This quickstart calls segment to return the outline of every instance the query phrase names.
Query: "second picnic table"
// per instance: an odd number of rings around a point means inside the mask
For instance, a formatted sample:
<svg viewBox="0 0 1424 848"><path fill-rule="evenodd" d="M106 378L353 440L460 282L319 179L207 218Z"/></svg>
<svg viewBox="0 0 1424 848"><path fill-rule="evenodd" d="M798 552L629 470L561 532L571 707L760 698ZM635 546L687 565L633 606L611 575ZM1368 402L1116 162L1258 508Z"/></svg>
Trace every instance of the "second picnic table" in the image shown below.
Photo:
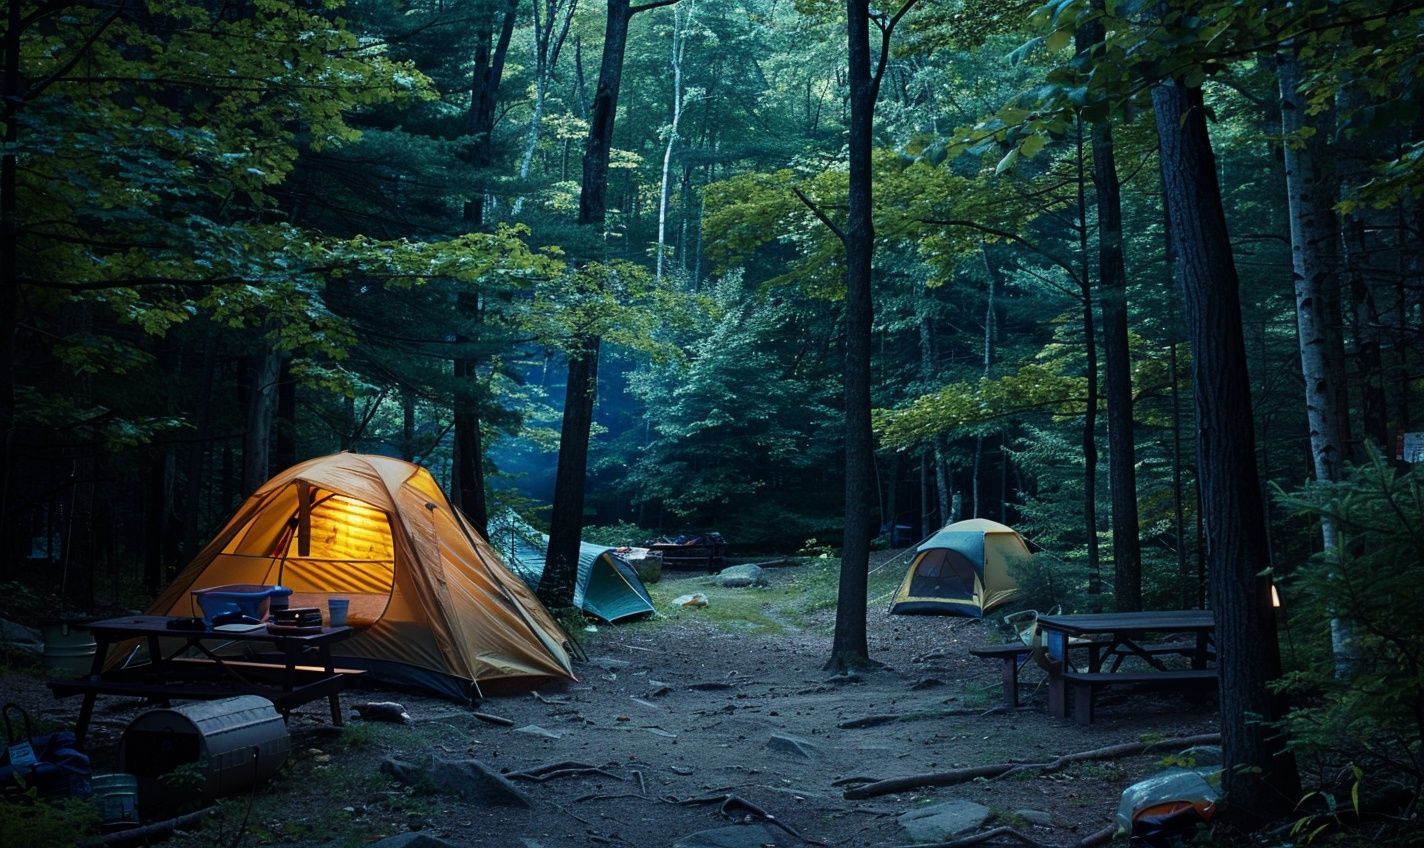
<svg viewBox="0 0 1424 848"><path fill-rule="evenodd" d="M1036 623L1043 633L1046 653L1053 667L1049 679L1049 709L1055 717L1067 717L1071 699L1075 721L1086 725L1093 719L1093 695L1099 687L1140 683L1152 687L1191 686L1216 681L1216 669L1208 667L1213 655L1214 616L1210 610L1175 610L1039 616ZM1073 669L1066 661L1069 637L1092 639L1097 642L1085 671ZM1189 669L1169 669L1161 660L1166 654L1179 654L1191 660ZM1151 671L1121 671L1121 662L1128 657L1138 657L1150 667ZM1158 634L1175 635L1185 641L1156 644L1145 641Z"/></svg>

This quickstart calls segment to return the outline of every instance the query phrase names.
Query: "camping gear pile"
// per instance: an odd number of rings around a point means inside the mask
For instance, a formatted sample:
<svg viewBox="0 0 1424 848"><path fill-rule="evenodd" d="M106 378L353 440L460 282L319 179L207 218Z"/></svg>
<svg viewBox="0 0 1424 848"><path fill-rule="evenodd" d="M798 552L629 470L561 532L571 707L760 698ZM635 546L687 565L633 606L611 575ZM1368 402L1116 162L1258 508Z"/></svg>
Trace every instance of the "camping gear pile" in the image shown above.
<svg viewBox="0 0 1424 848"><path fill-rule="evenodd" d="M573 677L567 635L529 589L449 501L427 469L390 457L344 453L306 461L275 476L248 498L228 522L148 610L150 615L191 616L198 612L191 591L206 587L240 585L288 588L290 608L323 608L333 599L348 599L348 623L361 632L332 650L342 666L364 669L376 679L463 700L491 681Z"/></svg>
<svg viewBox="0 0 1424 848"><path fill-rule="evenodd" d="M0 792L7 793L25 788L33 788L41 798L58 798L89 795L91 791L91 770L89 757L78 749L75 733L65 730L35 735L30 716L17 704L6 704L0 711L6 735L6 749L0 757Z"/></svg>

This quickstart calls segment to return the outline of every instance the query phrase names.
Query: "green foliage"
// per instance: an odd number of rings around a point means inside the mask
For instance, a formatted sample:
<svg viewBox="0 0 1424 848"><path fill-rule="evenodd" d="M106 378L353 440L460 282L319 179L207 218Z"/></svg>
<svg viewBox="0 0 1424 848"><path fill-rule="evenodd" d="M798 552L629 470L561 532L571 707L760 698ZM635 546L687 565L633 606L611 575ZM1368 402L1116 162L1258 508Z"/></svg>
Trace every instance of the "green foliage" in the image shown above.
<svg viewBox="0 0 1424 848"><path fill-rule="evenodd" d="M1418 709L1424 701L1424 621L1418 613L1424 601L1424 468L1397 471L1374 452L1366 463L1351 469L1340 482L1316 484L1280 497L1283 503L1307 516L1334 521L1339 545L1312 558L1285 581L1284 600L1293 622L1291 632L1298 637L1321 634L1324 621L1335 616L1350 624L1355 658L1347 676L1336 677L1321 638L1313 638L1296 669L1281 684L1296 695L1296 705L1281 724L1297 748L1310 753L1368 758L1370 765L1400 770L1417 779L1424 747L1424 722Z"/></svg>
<svg viewBox="0 0 1424 848"><path fill-rule="evenodd" d="M627 522L621 521L611 525L595 525L585 526L581 535L583 541L595 544L617 547L640 545L657 536L655 531Z"/></svg>
<svg viewBox="0 0 1424 848"><path fill-rule="evenodd" d="M27 787L16 797L8 794L0 803L0 843L17 846L74 845L86 844L98 835L100 822L98 810L88 799L64 799L53 801L41 799L34 787Z"/></svg>

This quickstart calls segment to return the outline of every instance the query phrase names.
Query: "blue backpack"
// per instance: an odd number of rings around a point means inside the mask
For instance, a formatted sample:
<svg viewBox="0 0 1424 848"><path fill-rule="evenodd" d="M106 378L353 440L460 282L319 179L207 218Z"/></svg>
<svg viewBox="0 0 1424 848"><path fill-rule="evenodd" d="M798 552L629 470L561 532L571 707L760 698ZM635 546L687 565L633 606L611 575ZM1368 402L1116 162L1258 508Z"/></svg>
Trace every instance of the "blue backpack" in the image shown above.
<svg viewBox="0 0 1424 848"><path fill-rule="evenodd" d="M35 736L29 715L17 704L6 704L0 711L6 734L6 747L0 754L0 792L7 793L33 786L41 797L54 798L89 795L91 791L91 769L89 756L78 750L75 733L66 730ZM22 721L22 730L17 732L11 720L12 713L18 714Z"/></svg>

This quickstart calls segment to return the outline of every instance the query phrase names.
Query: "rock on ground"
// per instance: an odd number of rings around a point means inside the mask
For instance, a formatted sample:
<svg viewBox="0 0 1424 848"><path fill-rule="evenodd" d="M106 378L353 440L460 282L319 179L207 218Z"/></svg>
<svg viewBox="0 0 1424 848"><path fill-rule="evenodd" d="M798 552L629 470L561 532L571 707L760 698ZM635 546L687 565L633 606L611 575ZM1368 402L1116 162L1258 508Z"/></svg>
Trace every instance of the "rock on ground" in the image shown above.
<svg viewBox="0 0 1424 848"><path fill-rule="evenodd" d="M772 750L803 758L810 758L817 753L816 745L808 741L788 734L775 733L770 736L765 746Z"/></svg>
<svg viewBox="0 0 1424 848"><path fill-rule="evenodd" d="M719 572L714 578L717 585L730 588L746 587L756 585L760 585L765 582L762 567L752 564L745 564L726 568Z"/></svg>
<svg viewBox="0 0 1424 848"><path fill-rule="evenodd" d="M456 844L448 841L425 833L415 832L409 832L382 839L373 843L369 843L365 848L459 848Z"/></svg>
<svg viewBox="0 0 1424 848"><path fill-rule="evenodd" d="M491 806L530 807L531 803L529 797L506 777L493 768L475 759L448 759L436 757L432 762L427 777L431 785L442 791L458 796L467 801L479 802Z"/></svg>
<svg viewBox="0 0 1424 848"><path fill-rule="evenodd" d="M952 800L908 811L897 819L905 830L910 841L916 843L934 843L947 841L953 836L978 827L988 819L991 811L986 806L965 800Z"/></svg>
<svg viewBox="0 0 1424 848"><path fill-rule="evenodd" d="M763 846L790 846L794 844L781 829L772 829L760 824L730 826L700 831L684 836L673 844L673 848L763 848Z"/></svg>
<svg viewBox="0 0 1424 848"><path fill-rule="evenodd" d="M1046 811L1030 809L1020 809L1013 811L1015 815L1032 825L1042 827L1052 827L1053 823L1052 816Z"/></svg>

